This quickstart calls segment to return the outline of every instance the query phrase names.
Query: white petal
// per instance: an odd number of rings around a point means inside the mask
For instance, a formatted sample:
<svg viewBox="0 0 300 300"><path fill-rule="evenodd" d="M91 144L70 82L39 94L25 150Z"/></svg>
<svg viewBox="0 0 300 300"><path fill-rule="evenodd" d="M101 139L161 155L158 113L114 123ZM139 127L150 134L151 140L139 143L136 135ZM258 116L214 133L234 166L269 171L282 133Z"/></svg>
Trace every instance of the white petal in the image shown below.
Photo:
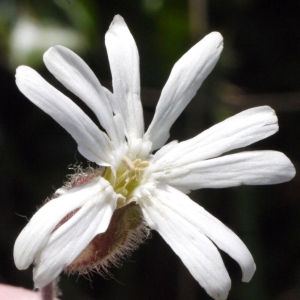
<svg viewBox="0 0 300 300"><path fill-rule="evenodd" d="M126 128L127 137L129 141L143 136L144 128L143 113L140 98L140 84L139 61L139 54L134 40L124 20L121 16L117 15L113 20L105 37L105 41L109 59L113 82L113 90L116 102L116 104L113 108L115 113L119 113L123 117Z"/></svg>
<svg viewBox="0 0 300 300"><path fill-rule="evenodd" d="M219 33L213 32L205 37L185 54L181 58L174 66L167 82L162 91L162 93L157 106L154 118L145 135L146 138L153 142L153 150L161 147L169 138L169 130L175 121L190 101L195 95L202 83L212 70L216 64L223 48L223 38Z"/></svg>
<svg viewBox="0 0 300 300"><path fill-rule="evenodd" d="M36 212L36 213L20 234L17 239L14 246L14 258L17 268L22 269L26 269L34 260L37 255L46 245L52 232L59 222L69 213L80 207L92 197L96 194L98 194L108 186L108 182L102 178L98 178L84 185L73 188L62 195L48 202Z"/></svg>
<svg viewBox="0 0 300 300"><path fill-rule="evenodd" d="M102 126L106 131L110 137L115 143L119 142L114 122L113 121L113 114L112 105L107 97L105 89L103 88L95 75L85 62L76 54L70 50L62 46L53 46L44 55L44 62L48 69L64 86L81 99L93 110ZM124 141L124 131L123 134L123 138L120 142Z"/></svg>
<svg viewBox="0 0 300 300"><path fill-rule="evenodd" d="M154 154L152 159L151 162L154 162L152 163L159 161L160 157L161 159L162 157L164 162L166 157L169 158L169 154L173 149L177 149L178 145L178 141L177 140L173 140L175 141L172 141L167 144L166 144L161 148ZM160 169L160 167L157 168Z"/></svg>
<svg viewBox="0 0 300 300"><path fill-rule="evenodd" d="M106 134L102 132L80 108L72 101L48 83L35 71L28 67L22 66L17 69L16 78L16 82L18 87L23 94L36 105L48 114L66 130L70 133L77 143L79 152L89 160L94 162L100 165L107 166L111 165L113 159L111 156L111 144Z"/></svg>
<svg viewBox="0 0 300 300"><path fill-rule="evenodd" d="M220 188L237 186L242 185L262 185L277 184L291 180L295 175L295 169L292 163L283 153L274 151L253 151L234 154L203 161L185 166L176 167L176 168L163 171L161 174L153 175L158 179L179 189L186 193L190 190L205 188Z"/></svg>
<svg viewBox="0 0 300 300"><path fill-rule="evenodd" d="M226 299L231 286L231 282L219 252L213 242L214 242L227 252L240 263L244 273L246 273L247 279L250 279L254 272L255 266L251 255L245 246L236 235L220 222L209 214L201 207L192 202L189 198L180 192L172 188L165 185L160 185L152 190L141 190L139 205L140 204L146 221L151 228L159 232L159 233L181 259L193 276L206 291L209 295L215 299Z"/></svg>
<svg viewBox="0 0 300 300"><path fill-rule="evenodd" d="M215 157L231 150L247 146L271 135L278 131L277 117L273 109L267 106L258 107L249 109L235 115L215 125L193 138L189 140L180 143L175 147L166 155L162 157L159 154L159 150L157 154L160 159L155 161L163 168L166 166L183 166L206 159Z"/></svg>
<svg viewBox="0 0 300 300"><path fill-rule="evenodd" d="M256 269L253 257L245 245L236 234L217 219L193 201L187 196L183 194L179 191L167 185L162 184L157 187L157 198L159 198L158 205L158 210L166 216L169 210L176 214L174 215L177 220L173 220L172 222L182 222L179 218L183 219L197 230L199 234L203 234L213 241L217 246L228 254L240 264L243 274L242 281L250 281ZM145 208L148 214L149 208ZM183 230L186 228L182 226Z"/></svg>
<svg viewBox="0 0 300 300"><path fill-rule="evenodd" d="M117 196L110 185L101 191L93 194L90 198L73 217L51 234L49 241L36 261L36 266L34 269L34 277L35 287L40 288L52 281L59 275L64 268L73 262L76 258L86 247L96 235L105 231L109 224L112 215L116 207Z"/></svg>

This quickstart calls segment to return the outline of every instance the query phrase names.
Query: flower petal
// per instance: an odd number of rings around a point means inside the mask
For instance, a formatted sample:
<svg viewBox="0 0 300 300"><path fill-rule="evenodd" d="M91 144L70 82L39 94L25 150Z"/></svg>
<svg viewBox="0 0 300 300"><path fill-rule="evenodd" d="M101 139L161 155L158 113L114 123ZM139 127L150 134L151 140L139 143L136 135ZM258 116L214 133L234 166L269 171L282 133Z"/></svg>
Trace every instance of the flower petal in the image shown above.
<svg viewBox="0 0 300 300"><path fill-rule="evenodd" d="M213 158L231 150L247 146L258 141L268 137L278 131L278 121L274 110L267 106L262 106L249 109L235 115L211 127L195 137L186 141L180 143L168 152L168 154L163 156L159 154L160 149L155 156L153 162L155 162L163 168L170 166L185 166L189 164L210 158ZM155 159L156 155L159 159Z"/></svg>
<svg viewBox="0 0 300 300"><path fill-rule="evenodd" d="M46 285L57 277L65 267L72 263L76 258L85 248L96 235L105 231L109 224L112 215L116 207L117 196L110 185L107 185L102 191L96 190L76 214L59 228L51 234L49 241L36 260L36 266L34 269L34 277L35 287L40 288Z"/></svg>
<svg viewBox="0 0 300 300"><path fill-rule="evenodd" d="M148 129L144 137L153 143L153 150L160 148L169 139L169 131L172 125L194 96L204 80L210 73L216 64L223 48L223 39L221 35L215 31L206 36L186 53L180 59L174 66L167 82L162 91L153 120Z"/></svg>
<svg viewBox="0 0 300 300"><path fill-rule="evenodd" d="M256 267L252 255L244 244L237 235L217 219L193 201L187 196L183 194L179 191L165 184L160 184L155 191L156 195L152 201L156 201L157 212L165 217L165 222L169 222L181 224L181 229L177 230L185 232L186 226L194 228L198 232L192 237L194 238L203 234L215 243L220 249L224 251L237 261L241 267L243 274L242 281L250 281L255 271ZM151 222L155 221L151 227L159 226L163 226L151 217L149 211L155 210L154 206L148 206L144 209L151 219ZM170 211L174 214L170 221L168 217ZM178 239L182 245L186 245L181 238Z"/></svg>
<svg viewBox="0 0 300 300"><path fill-rule="evenodd" d="M244 274L245 279L250 279L255 269L255 265L252 256L240 239L224 225L179 191L164 184L161 184L153 188L151 187L140 188L141 197L139 203L141 207L146 221L149 227L159 232L159 233L181 259L193 276L206 291L209 295L215 299L226 299L231 286L231 282L219 252L213 242L214 242L240 263Z"/></svg>
<svg viewBox="0 0 300 300"><path fill-rule="evenodd" d="M111 156L112 147L110 141L105 133L102 132L80 108L72 101L44 80L37 72L30 68L25 66L22 66L17 69L16 76L16 82L18 87L23 94L36 105L48 114L66 130L70 133L77 143L79 152L88 159L100 165L107 166L111 166L113 159Z"/></svg>
<svg viewBox="0 0 300 300"><path fill-rule="evenodd" d="M283 153L274 151L250 151L233 154L198 162L185 166L181 165L174 168L163 171L157 174L153 174L154 178L162 181L187 193L191 190L203 188L222 188L243 185L265 185L282 183L291 180L295 175L295 169L292 163Z"/></svg>
<svg viewBox="0 0 300 300"><path fill-rule="evenodd" d="M106 131L110 137L115 143L119 143L119 138L113 120L113 115L112 104L110 103L105 90L101 85L94 73L82 59L76 54L70 50L62 46L53 46L44 55L44 62L50 72L67 88L86 103L96 115L101 125ZM123 138L121 142L125 140L124 131L123 134Z"/></svg>
<svg viewBox="0 0 300 300"><path fill-rule="evenodd" d="M124 20L121 16L117 15L116 14L105 37L105 42L108 54L113 82L113 90L116 102L113 108L115 113L119 113L123 117L126 130L126 134L129 141L130 142L134 139L142 137L144 132L144 124L142 107L140 99L140 84L139 61L139 54L134 40Z"/></svg>
<svg viewBox="0 0 300 300"><path fill-rule="evenodd" d="M26 269L34 260L37 255L45 246L48 242L50 236L57 224L68 214L81 206L90 199L99 193L108 186L108 182L102 178L95 179L84 185L72 188L71 190L64 189L64 194L48 202L37 211L23 230L18 237L14 246L14 257L15 263L18 269Z"/></svg>

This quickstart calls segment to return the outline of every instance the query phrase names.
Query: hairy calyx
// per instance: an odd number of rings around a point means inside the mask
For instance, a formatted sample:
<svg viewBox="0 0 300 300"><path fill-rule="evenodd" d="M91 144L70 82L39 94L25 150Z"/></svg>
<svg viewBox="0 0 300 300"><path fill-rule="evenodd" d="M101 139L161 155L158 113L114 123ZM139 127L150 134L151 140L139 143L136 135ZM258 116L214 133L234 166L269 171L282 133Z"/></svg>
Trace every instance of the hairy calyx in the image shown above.
<svg viewBox="0 0 300 300"><path fill-rule="evenodd" d="M139 206L133 202L114 211L109 226L105 232L97 235L93 239L89 244L69 266L64 270L69 273L76 273L85 274L91 271L96 271L103 275L109 274L108 267L113 266L120 267L122 258L130 256L133 251L137 249L144 240L149 237L150 230L145 224L142 213Z"/></svg>
<svg viewBox="0 0 300 300"><path fill-rule="evenodd" d="M70 176L68 182L64 184L66 188L70 189L84 185L97 177L103 177L110 182L117 194L121 194L125 199L120 199L117 204L117 208L113 214L108 227L106 231L95 236L83 251L77 257L72 263L65 268L65 271L72 274L77 272L84 275L90 271L97 271L103 275L108 273L108 266L120 266L122 257L128 257L150 235L150 230L145 223L142 212L139 205L130 201L130 195L139 184L143 178L143 172L149 165L148 161L144 161L140 159L130 160L128 157L124 156L118 169L115 176L109 168L95 168L89 167L85 169L76 168L76 173ZM54 230L56 230L76 214L80 209L80 207L67 215L58 223Z"/></svg>

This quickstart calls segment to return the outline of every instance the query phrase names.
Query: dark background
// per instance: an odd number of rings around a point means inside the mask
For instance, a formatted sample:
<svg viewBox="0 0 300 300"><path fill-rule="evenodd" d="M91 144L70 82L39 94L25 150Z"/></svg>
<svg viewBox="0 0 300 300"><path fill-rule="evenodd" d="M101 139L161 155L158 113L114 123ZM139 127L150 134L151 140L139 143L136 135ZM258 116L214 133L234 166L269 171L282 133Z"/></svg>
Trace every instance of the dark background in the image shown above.
<svg viewBox="0 0 300 300"><path fill-rule="evenodd" d="M253 149L270 149L284 152L298 168L300 153L300 2L296 0L230 0L226 1L208 0L126 0L113 1L81 0L30 0L24 1L0 0L0 159L0 282L32 289L32 270L18 271L14 265L12 255L13 244L19 233L38 206L60 186L71 171L67 168L77 162L87 163L76 150L76 144L68 134L48 116L37 108L18 91L14 81L15 68L22 64L35 68L50 82L65 93L69 94L47 71L42 62L42 53L55 44L65 45L81 55L94 71L104 86L110 87L111 80L108 61L104 44L104 35L115 14L121 14L125 19L136 41L140 55L142 91L146 123L151 120L159 94L175 62L196 42L212 30L220 31L224 37L224 51L217 66L189 106L173 126L172 137L181 140L192 137L213 124L246 108L268 104L277 111L280 129L277 134L248 148ZM244 187L215 190L203 190L192 193L191 197L236 232L246 244L254 256L258 270L249 284L241 283L241 272L238 265L223 252L222 256L232 279L232 289L228 299L233 300L292 300L300 299L300 201L299 175L290 182L274 186ZM157 299L210 299L188 272L170 248L155 232L119 269L111 269L112 278L104 279L95 273L85 277L62 275L60 285L65 299L144 299L148 300Z"/></svg>

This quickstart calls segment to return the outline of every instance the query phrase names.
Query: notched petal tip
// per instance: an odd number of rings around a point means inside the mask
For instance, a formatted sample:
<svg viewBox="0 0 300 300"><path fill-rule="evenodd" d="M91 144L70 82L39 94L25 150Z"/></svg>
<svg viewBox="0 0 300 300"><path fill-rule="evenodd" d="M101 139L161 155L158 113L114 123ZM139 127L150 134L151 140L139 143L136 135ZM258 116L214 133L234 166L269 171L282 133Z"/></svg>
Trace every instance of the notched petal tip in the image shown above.
<svg viewBox="0 0 300 300"><path fill-rule="evenodd" d="M19 66L16 70L15 79L16 77L16 84L20 91L29 99L28 94L34 94L35 90L36 82L42 77L35 70L27 66L21 65L23 66ZM39 88L42 89L46 87L46 86L45 82L39 82ZM31 99L30 100L33 102Z"/></svg>
<svg viewBox="0 0 300 300"><path fill-rule="evenodd" d="M117 24L121 25L119 24L125 24L125 20L124 19L121 15L118 14L114 16L113 21L112 21L110 26L112 26Z"/></svg>
<svg viewBox="0 0 300 300"><path fill-rule="evenodd" d="M51 60L54 59L55 59L55 55L59 54L61 52L66 51L70 51L69 49L63 46L59 45L55 45L51 47L43 54L43 60L46 65L46 62Z"/></svg>
<svg viewBox="0 0 300 300"><path fill-rule="evenodd" d="M285 181L281 181L283 182L286 182L291 180L295 177L296 173L296 171L295 167L291 161L286 155L282 153L283 157L284 156L286 166L285 164Z"/></svg>
<svg viewBox="0 0 300 300"><path fill-rule="evenodd" d="M15 75L16 79L17 77L20 72L20 69L21 71L23 67L26 67L22 65L20 67L19 65L16 69L16 73Z"/></svg>
<svg viewBox="0 0 300 300"><path fill-rule="evenodd" d="M15 243L13 251L14 262L18 270L24 270L28 268L32 263L34 258L29 255L24 250L23 252L23 247L21 247L22 242L24 239L24 234L22 237L20 234ZM25 237L26 240L29 237Z"/></svg>
<svg viewBox="0 0 300 300"><path fill-rule="evenodd" d="M256 270L256 265L253 260L251 261L250 261L248 265L243 267L243 270L242 281L247 283L248 282L251 280Z"/></svg>
<svg viewBox="0 0 300 300"><path fill-rule="evenodd" d="M16 78L16 82L20 81L20 79L24 78L22 77L26 78L26 76L27 76L29 72L37 72L31 68L27 66L22 65L18 67L17 66L15 77Z"/></svg>
<svg viewBox="0 0 300 300"><path fill-rule="evenodd" d="M212 42L216 43L217 47L217 49L218 49L222 50L223 48L224 43L223 40L223 36L218 32L211 32L211 33L205 36L204 39L208 39Z"/></svg>
<svg viewBox="0 0 300 300"><path fill-rule="evenodd" d="M110 33L113 34L118 34L117 31L117 30L122 29L128 29L127 25L123 17L119 15L115 15L115 16L111 23L109 27L109 29L106 34L106 35Z"/></svg>
<svg viewBox="0 0 300 300"><path fill-rule="evenodd" d="M46 53L45 51L43 55L43 60L45 57L46 56L53 51L54 51L58 48L56 47L59 47L59 45L53 45L55 46L51 46L47 51L46 49ZM61 45L60 47L62 47Z"/></svg>

